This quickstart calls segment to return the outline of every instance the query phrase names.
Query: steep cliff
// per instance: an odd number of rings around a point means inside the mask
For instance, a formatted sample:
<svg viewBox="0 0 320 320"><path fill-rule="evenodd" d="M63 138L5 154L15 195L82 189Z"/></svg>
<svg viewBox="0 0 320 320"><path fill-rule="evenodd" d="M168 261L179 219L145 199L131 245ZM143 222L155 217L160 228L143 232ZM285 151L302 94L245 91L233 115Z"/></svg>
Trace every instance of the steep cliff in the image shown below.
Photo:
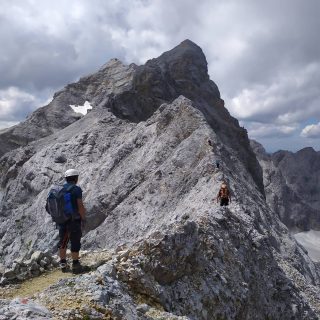
<svg viewBox="0 0 320 320"><path fill-rule="evenodd" d="M147 119L163 102L170 102L182 95L192 100L196 108L200 109L211 126L220 137L237 151L237 156L244 162L259 188L263 193L263 183L261 177L261 169L249 145L246 131L238 126L238 121L230 116L221 99L219 91L215 83L209 79L207 71L207 61L200 47L189 40L185 40L180 45L156 58L148 61L145 65L137 66L133 64L127 67L115 58L101 68L97 73L82 78L76 83L68 85L62 90L56 93L52 101L49 105L37 110L24 122L0 133L0 156L16 147L25 145L30 142L49 135L65 127L79 119L80 115L74 112L69 105L83 105L85 101L89 101L94 108L108 110L121 119L126 119L136 123Z"/></svg>
<svg viewBox="0 0 320 320"><path fill-rule="evenodd" d="M52 103L70 95L76 97L78 105L88 100L93 107L92 111L75 122L48 136L6 153L0 160L1 186L3 195L0 205L1 262L13 272L22 269L17 262L12 266L14 258L28 259L35 250L54 252L57 232L44 209L46 195L52 182L62 181L62 174L67 168L76 167L81 173L79 183L83 189L88 215L83 244L84 249L110 252L111 259L92 273L69 280L63 280L39 294L38 300L52 310L52 314L61 318L79 313L79 319L85 315L120 319L319 319L319 277L312 261L290 235L287 229L268 207L264 195L262 171L250 146L247 134L225 108L216 85L208 77L206 60L200 48L187 39L175 48L141 66L126 66L114 59L95 74L81 79L56 94ZM228 208L219 208L214 199L223 180L231 187L233 201ZM65 303L75 289L80 298L73 304ZM69 107L71 100L66 99L60 112ZM220 159L220 169L215 168L213 159ZM2 302L4 311L10 313L7 302ZM212 141L213 148L208 146L208 138ZM62 305L53 301L65 301Z"/></svg>
<svg viewBox="0 0 320 320"><path fill-rule="evenodd" d="M288 228L295 232L300 231L306 231L311 229L320 230L320 192L319 188L320 174L320 154L312 148L305 148L295 153L282 150L272 154L267 154L261 145L254 141L250 142L263 170L265 190L267 201L271 208L277 213Z"/></svg>

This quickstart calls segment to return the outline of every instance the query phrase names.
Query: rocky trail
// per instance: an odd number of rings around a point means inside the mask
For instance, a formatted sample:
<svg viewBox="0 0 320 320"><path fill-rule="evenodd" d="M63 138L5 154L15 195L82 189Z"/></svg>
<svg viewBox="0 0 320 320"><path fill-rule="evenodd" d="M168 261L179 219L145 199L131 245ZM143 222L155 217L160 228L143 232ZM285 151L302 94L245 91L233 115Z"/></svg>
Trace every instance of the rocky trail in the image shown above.
<svg viewBox="0 0 320 320"><path fill-rule="evenodd" d="M104 250L93 252L84 252L81 258L82 264L90 267L91 271L81 275L73 275L71 272L63 273L57 267L40 275L18 283L14 280L13 283L0 288L0 319L110 319L122 319L121 305L115 304L115 310L105 308L99 303L101 299L99 289L103 285L107 285L105 275L115 276L115 271L111 268L105 265L107 261L114 260L127 261L128 252L122 251L119 247L118 252L119 256L115 259L115 252L108 252ZM133 300L128 300L136 305L137 312L144 314L143 319L182 319L190 319L185 317L181 317L165 312L162 306L158 303L149 299L144 295L137 293ZM110 295L117 295L118 286L114 285L115 280L108 277L111 287ZM87 290L87 286L94 286L98 290L90 295ZM63 288L59 293L55 292L57 287ZM125 300L120 302L125 304Z"/></svg>
<svg viewBox="0 0 320 320"><path fill-rule="evenodd" d="M12 284L4 287L0 287L0 299L24 298L28 298L32 299L33 296L43 291L52 285L63 279L67 279L75 276L71 271L63 273L58 267L56 267L49 270L45 270L41 275L32 277L26 280L17 282L17 279L13 279ZM98 267L103 264L111 258L111 253L104 251L99 252L83 252L81 262L87 266L92 270L94 270ZM71 255L69 251L67 256L70 261L71 259ZM52 257L52 260L58 260L57 257Z"/></svg>
<svg viewBox="0 0 320 320"><path fill-rule="evenodd" d="M13 285L7 286L0 288L0 299L27 298L31 299L36 294L43 291L51 285L57 282L62 279L71 277L72 275L69 273L63 273L59 270L53 270L55 271L48 272L40 276L25 281L20 284Z"/></svg>
<svg viewBox="0 0 320 320"><path fill-rule="evenodd" d="M279 262L279 266L289 279L272 285L270 289L276 285L282 294L288 294L288 290L304 290L304 298L316 313L320 313L320 301L316 286L312 285L296 269L291 267L289 261L285 262L277 251L266 251L265 244L272 240L271 235L257 234L252 228L253 217L243 211L239 202L235 201L227 208L220 208L216 204L194 221L187 215L171 226L171 230L168 234L159 233L153 234L145 241L138 243L132 247L120 246L114 251L97 251L84 253L81 263L91 266L93 270L86 274L74 276L56 269L18 284L4 287L1 292L2 303L7 302L0 310L7 315L19 315L21 320L26 313L30 319L91 319L193 319L193 317L178 316L167 311L170 304L163 290L166 286L181 282L181 292L177 291L181 303L188 305L187 292L193 290L193 309L198 302L198 312L203 312L203 304L196 297L206 294L208 299L213 299L212 289L219 295L224 291L226 304L232 291L239 290L239 294L248 295L250 286L260 286L262 274L251 275L239 283L238 267L243 263L232 258L233 249L212 230L212 226L220 226L223 232L232 225L236 228L231 233L240 248L248 250L252 248L263 264L266 259L265 254L272 254ZM215 271L210 271L215 283L211 290L207 287L208 283L195 279L209 276L204 274L213 262ZM231 310L220 309L216 316L229 320ZM294 249L286 240L282 245L287 252ZM292 312L297 312L301 306L295 305ZM280 272L270 265L270 272ZM252 297L244 300L250 305ZM19 309L20 304L25 304L23 310ZM308 313L308 317L313 318L312 313ZM203 245L207 248L204 252ZM233 278L229 276L234 273Z"/></svg>

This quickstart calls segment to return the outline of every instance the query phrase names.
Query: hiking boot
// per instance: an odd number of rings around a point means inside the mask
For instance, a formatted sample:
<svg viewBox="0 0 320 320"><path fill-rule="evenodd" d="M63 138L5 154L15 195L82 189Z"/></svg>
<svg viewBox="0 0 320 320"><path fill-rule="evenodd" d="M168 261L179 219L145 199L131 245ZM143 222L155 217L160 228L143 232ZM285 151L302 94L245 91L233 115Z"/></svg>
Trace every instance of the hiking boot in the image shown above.
<svg viewBox="0 0 320 320"><path fill-rule="evenodd" d="M90 267L81 265L79 261L78 263L73 263L72 268L72 273L75 274L79 274L90 271L91 270Z"/></svg>
<svg viewBox="0 0 320 320"><path fill-rule="evenodd" d="M69 265L67 263L63 262L62 263L60 262L59 266L60 270L64 273L70 271Z"/></svg>

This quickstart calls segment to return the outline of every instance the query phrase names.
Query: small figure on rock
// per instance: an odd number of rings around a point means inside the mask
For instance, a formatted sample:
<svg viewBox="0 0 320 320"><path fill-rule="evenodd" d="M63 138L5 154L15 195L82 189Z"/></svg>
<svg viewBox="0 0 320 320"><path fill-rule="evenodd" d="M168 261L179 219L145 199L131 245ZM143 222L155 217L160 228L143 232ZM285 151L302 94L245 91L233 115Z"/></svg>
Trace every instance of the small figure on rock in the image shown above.
<svg viewBox="0 0 320 320"><path fill-rule="evenodd" d="M155 172L156 180L161 180L162 178L162 172L163 171L159 170Z"/></svg>
<svg viewBox="0 0 320 320"><path fill-rule="evenodd" d="M214 152L214 148L211 140L209 138L207 141L209 146L212 152L213 150Z"/></svg>
<svg viewBox="0 0 320 320"><path fill-rule="evenodd" d="M63 273L69 271L69 269L66 258L66 253L69 240L71 243L72 271L75 274L81 273L87 271L85 267L80 264L79 259L79 252L81 247L82 225L85 220L85 210L82 199L82 189L77 185L79 173L76 169L70 169L65 172L66 183L62 186L53 186L49 192L46 205L46 210L51 216L54 222L56 222L59 230L59 242L58 244L60 260L60 267Z"/></svg>
<svg viewBox="0 0 320 320"><path fill-rule="evenodd" d="M217 196L217 203L218 203L220 199L220 206L228 206L231 201L231 198L229 190L226 183L224 182L223 182Z"/></svg>
<svg viewBox="0 0 320 320"><path fill-rule="evenodd" d="M214 147L211 140L209 138L207 141L210 148L210 151L213 152L213 162L215 165L218 170L220 167L220 162L215 153L214 152Z"/></svg>

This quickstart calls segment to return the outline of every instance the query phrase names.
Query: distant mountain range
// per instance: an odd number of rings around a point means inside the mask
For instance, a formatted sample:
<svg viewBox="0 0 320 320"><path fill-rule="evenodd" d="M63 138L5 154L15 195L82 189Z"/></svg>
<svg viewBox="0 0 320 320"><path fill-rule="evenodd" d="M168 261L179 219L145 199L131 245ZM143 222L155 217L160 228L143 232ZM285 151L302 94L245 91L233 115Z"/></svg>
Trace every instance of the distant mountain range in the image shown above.
<svg viewBox="0 0 320 320"><path fill-rule="evenodd" d="M255 141L251 141L252 147L256 154L263 171L263 176L266 196L268 204L292 232L307 231L311 229L320 230L320 152L316 152L312 147L305 148L295 153L287 151L281 151L271 154L267 154L262 146Z"/></svg>

